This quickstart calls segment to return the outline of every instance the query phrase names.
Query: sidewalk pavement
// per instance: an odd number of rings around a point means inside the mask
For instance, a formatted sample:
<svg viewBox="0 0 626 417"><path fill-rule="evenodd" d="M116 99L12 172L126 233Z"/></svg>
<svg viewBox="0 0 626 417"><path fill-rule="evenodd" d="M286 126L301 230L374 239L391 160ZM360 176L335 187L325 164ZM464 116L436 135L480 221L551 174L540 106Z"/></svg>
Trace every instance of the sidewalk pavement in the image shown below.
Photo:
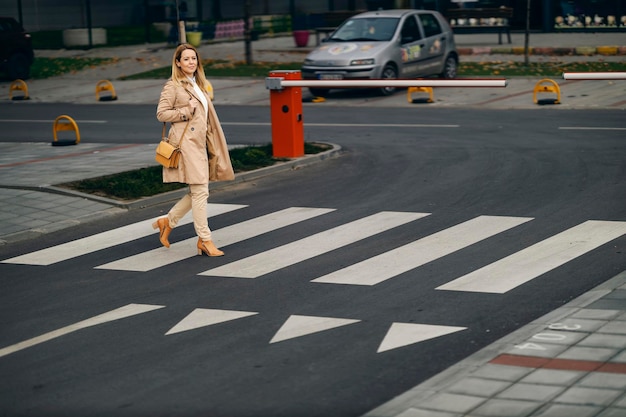
<svg viewBox="0 0 626 417"><path fill-rule="evenodd" d="M626 276L624 272L561 308L509 335L369 413L365 417L443 417L476 416L613 417L626 415ZM3 247L100 218L178 198L180 191L132 202L121 202L62 189L58 184L154 165L154 145L91 144L82 142L77 147L51 147L49 143L28 143L0 142L0 254ZM36 55L42 57L80 56L117 58L115 63L49 79L28 81L31 100L14 104L28 106L28 102L95 103L94 86L101 79L113 80L119 100L102 104L156 103L163 80L120 81L119 77L171 65L172 48L162 43L115 48L98 48L86 51L75 50L37 51ZM532 34L529 43L533 49L531 60L568 62L586 60L603 60L626 63L626 39L623 33ZM436 106L480 106L495 108L543 108L532 103L532 90L538 79L514 79L505 90L484 89L466 90L448 88L436 91ZM593 108L626 109L626 81L558 82L568 92L559 108ZM519 50L524 44L524 34L512 33L512 44L498 45L496 34L455 36L462 60L484 62L522 60ZM216 106L232 104L268 105L269 97L262 80L213 79ZM301 62L310 48L296 48L291 37L262 38L252 44L254 61L283 62ZM340 148L336 145L333 150L244 174L237 174L237 183L281 170L318 162L338 154ZM202 58L244 60L243 42L205 43L199 48ZM380 99L327 100L323 105L347 105L412 106L402 93ZM8 100L8 83L0 83L0 101ZM214 183L210 188L228 187L229 183Z"/></svg>
<svg viewBox="0 0 626 417"><path fill-rule="evenodd" d="M385 404L367 413L365 417L626 417L626 270L613 278L562 307L519 329Z"/></svg>
<svg viewBox="0 0 626 417"><path fill-rule="evenodd" d="M96 48L89 50L37 50L36 57L86 57L115 58L115 63L86 69L76 73L40 80L28 80L30 102L79 103L95 103L95 84L100 80L110 80L113 84L120 104L156 104L164 80L120 80L121 77L171 65L172 47L162 43L111 48ZM566 33L531 33L528 44L536 52L529 56L530 62L570 62L589 61L622 62L626 66L626 36L622 33ZM534 108L532 92L540 77L522 78L515 77L511 79L506 89L478 89L440 88L436 90L434 106L491 106L495 108ZM455 37L461 61L484 62L493 68L495 78L499 68L511 61L523 61L524 33L511 33L512 44L498 45L496 34L459 35ZM626 108L626 83L613 81L577 82L554 79L563 89L563 99L559 108ZM244 79L237 77L225 77L210 80L214 86L216 106L232 104L243 105L269 105L269 96L264 79ZM291 36L262 38L252 43L252 57L254 62L271 62L294 63L296 71L307 53L314 48L314 35L310 38L309 47L297 48ZM244 42L240 41L202 44L199 48L200 56L205 59L245 61ZM405 95L397 94L392 97L375 99L377 104L385 106L410 106ZM325 100L325 106L370 105L367 99L350 98L349 104L346 100ZM9 82L0 83L0 101L9 99ZM302 95L305 100L311 97L305 88ZM603 54L592 54L600 50Z"/></svg>

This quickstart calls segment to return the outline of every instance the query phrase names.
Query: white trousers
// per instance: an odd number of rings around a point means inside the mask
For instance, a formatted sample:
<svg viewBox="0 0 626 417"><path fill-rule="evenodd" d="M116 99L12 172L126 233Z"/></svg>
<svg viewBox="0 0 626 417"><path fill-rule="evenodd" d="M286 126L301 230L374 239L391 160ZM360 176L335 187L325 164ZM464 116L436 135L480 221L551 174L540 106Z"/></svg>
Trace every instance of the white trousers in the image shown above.
<svg viewBox="0 0 626 417"><path fill-rule="evenodd" d="M173 228L178 224L179 220L191 210L192 212L194 226L197 236L203 241L212 240L211 231L208 226L208 222L206 210L209 193L208 184L193 184L189 186L189 192L180 200L172 208L168 213L169 226Z"/></svg>

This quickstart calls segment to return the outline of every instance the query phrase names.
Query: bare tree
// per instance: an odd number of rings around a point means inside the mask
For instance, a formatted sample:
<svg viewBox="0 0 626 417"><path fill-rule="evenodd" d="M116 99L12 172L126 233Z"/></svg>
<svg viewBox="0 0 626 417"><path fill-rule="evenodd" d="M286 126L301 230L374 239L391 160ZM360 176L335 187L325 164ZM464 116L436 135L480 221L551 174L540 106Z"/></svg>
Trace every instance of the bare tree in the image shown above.
<svg viewBox="0 0 626 417"><path fill-rule="evenodd" d="M218 20L222 19L222 12L221 1L219 0L214 0L211 7L212 15L213 19Z"/></svg>
<svg viewBox="0 0 626 417"><path fill-rule="evenodd" d="M253 62L252 56L251 39L250 16L250 0L245 0L244 5L244 36L245 52L246 64L251 65Z"/></svg>
<svg viewBox="0 0 626 417"><path fill-rule="evenodd" d="M530 23L530 18L531 0L527 0L526 20L525 33L524 49L525 61L525 65L528 66L529 64L529 45Z"/></svg>

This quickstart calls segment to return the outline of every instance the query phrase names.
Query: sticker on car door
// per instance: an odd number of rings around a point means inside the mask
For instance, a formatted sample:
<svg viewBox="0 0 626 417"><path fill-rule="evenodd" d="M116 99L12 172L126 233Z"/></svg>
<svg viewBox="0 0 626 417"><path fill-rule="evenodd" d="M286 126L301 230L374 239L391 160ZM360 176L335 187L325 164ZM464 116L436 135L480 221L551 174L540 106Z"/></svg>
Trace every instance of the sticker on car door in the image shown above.
<svg viewBox="0 0 626 417"><path fill-rule="evenodd" d="M411 45L413 46L403 47L402 50L402 60L403 62L407 62L415 60L420 58L421 52L421 46L419 45Z"/></svg>

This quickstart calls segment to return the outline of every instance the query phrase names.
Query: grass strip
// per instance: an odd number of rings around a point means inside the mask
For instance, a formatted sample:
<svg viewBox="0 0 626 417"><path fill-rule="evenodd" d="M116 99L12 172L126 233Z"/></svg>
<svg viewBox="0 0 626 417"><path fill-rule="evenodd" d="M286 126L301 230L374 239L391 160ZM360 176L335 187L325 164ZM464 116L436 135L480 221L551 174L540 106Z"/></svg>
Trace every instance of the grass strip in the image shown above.
<svg viewBox="0 0 626 417"><path fill-rule="evenodd" d="M60 184L61 187L67 188L86 193L114 199L131 200L155 195L183 188L187 186L186 184L162 182L162 169L160 165L94 178ZM249 146L233 149L229 151L233 167L236 172L245 172L272 165L278 162L288 160L284 158L273 158L272 153L272 144L256 146ZM330 149L329 145L314 143L305 143L305 154L315 154Z"/></svg>
<svg viewBox="0 0 626 417"><path fill-rule="evenodd" d="M78 191L103 197L125 200L132 200L143 197L150 196L171 191L185 187L186 185L178 183L162 183L162 166L152 166L131 171L62 184L60 186Z"/></svg>
<svg viewBox="0 0 626 417"><path fill-rule="evenodd" d="M251 64L246 64L245 62L221 60L203 60L203 68L207 77L266 77L271 70L299 70L302 65L298 62L285 63L265 62L255 62ZM171 75L171 66L168 66L133 75L126 76L119 78L122 80L154 79L168 79Z"/></svg>
<svg viewBox="0 0 626 417"><path fill-rule="evenodd" d="M43 79L56 76L75 73L78 71L88 68L94 68L103 65L111 64L117 62L118 58L44 58L36 57L31 68L31 78L36 79Z"/></svg>
<svg viewBox="0 0 626 417"><path fill-rule="evenodd" d="M527 65L523 62L511 61L465 62L460 62L458 72L459 77L476 76L514 76L547 77L560 77L565 72L601 72L624 71L626 64L622 62L608 62L599 60L591 62L575 62L567 63L559 61L536 62L532 62Z"/></svg>

